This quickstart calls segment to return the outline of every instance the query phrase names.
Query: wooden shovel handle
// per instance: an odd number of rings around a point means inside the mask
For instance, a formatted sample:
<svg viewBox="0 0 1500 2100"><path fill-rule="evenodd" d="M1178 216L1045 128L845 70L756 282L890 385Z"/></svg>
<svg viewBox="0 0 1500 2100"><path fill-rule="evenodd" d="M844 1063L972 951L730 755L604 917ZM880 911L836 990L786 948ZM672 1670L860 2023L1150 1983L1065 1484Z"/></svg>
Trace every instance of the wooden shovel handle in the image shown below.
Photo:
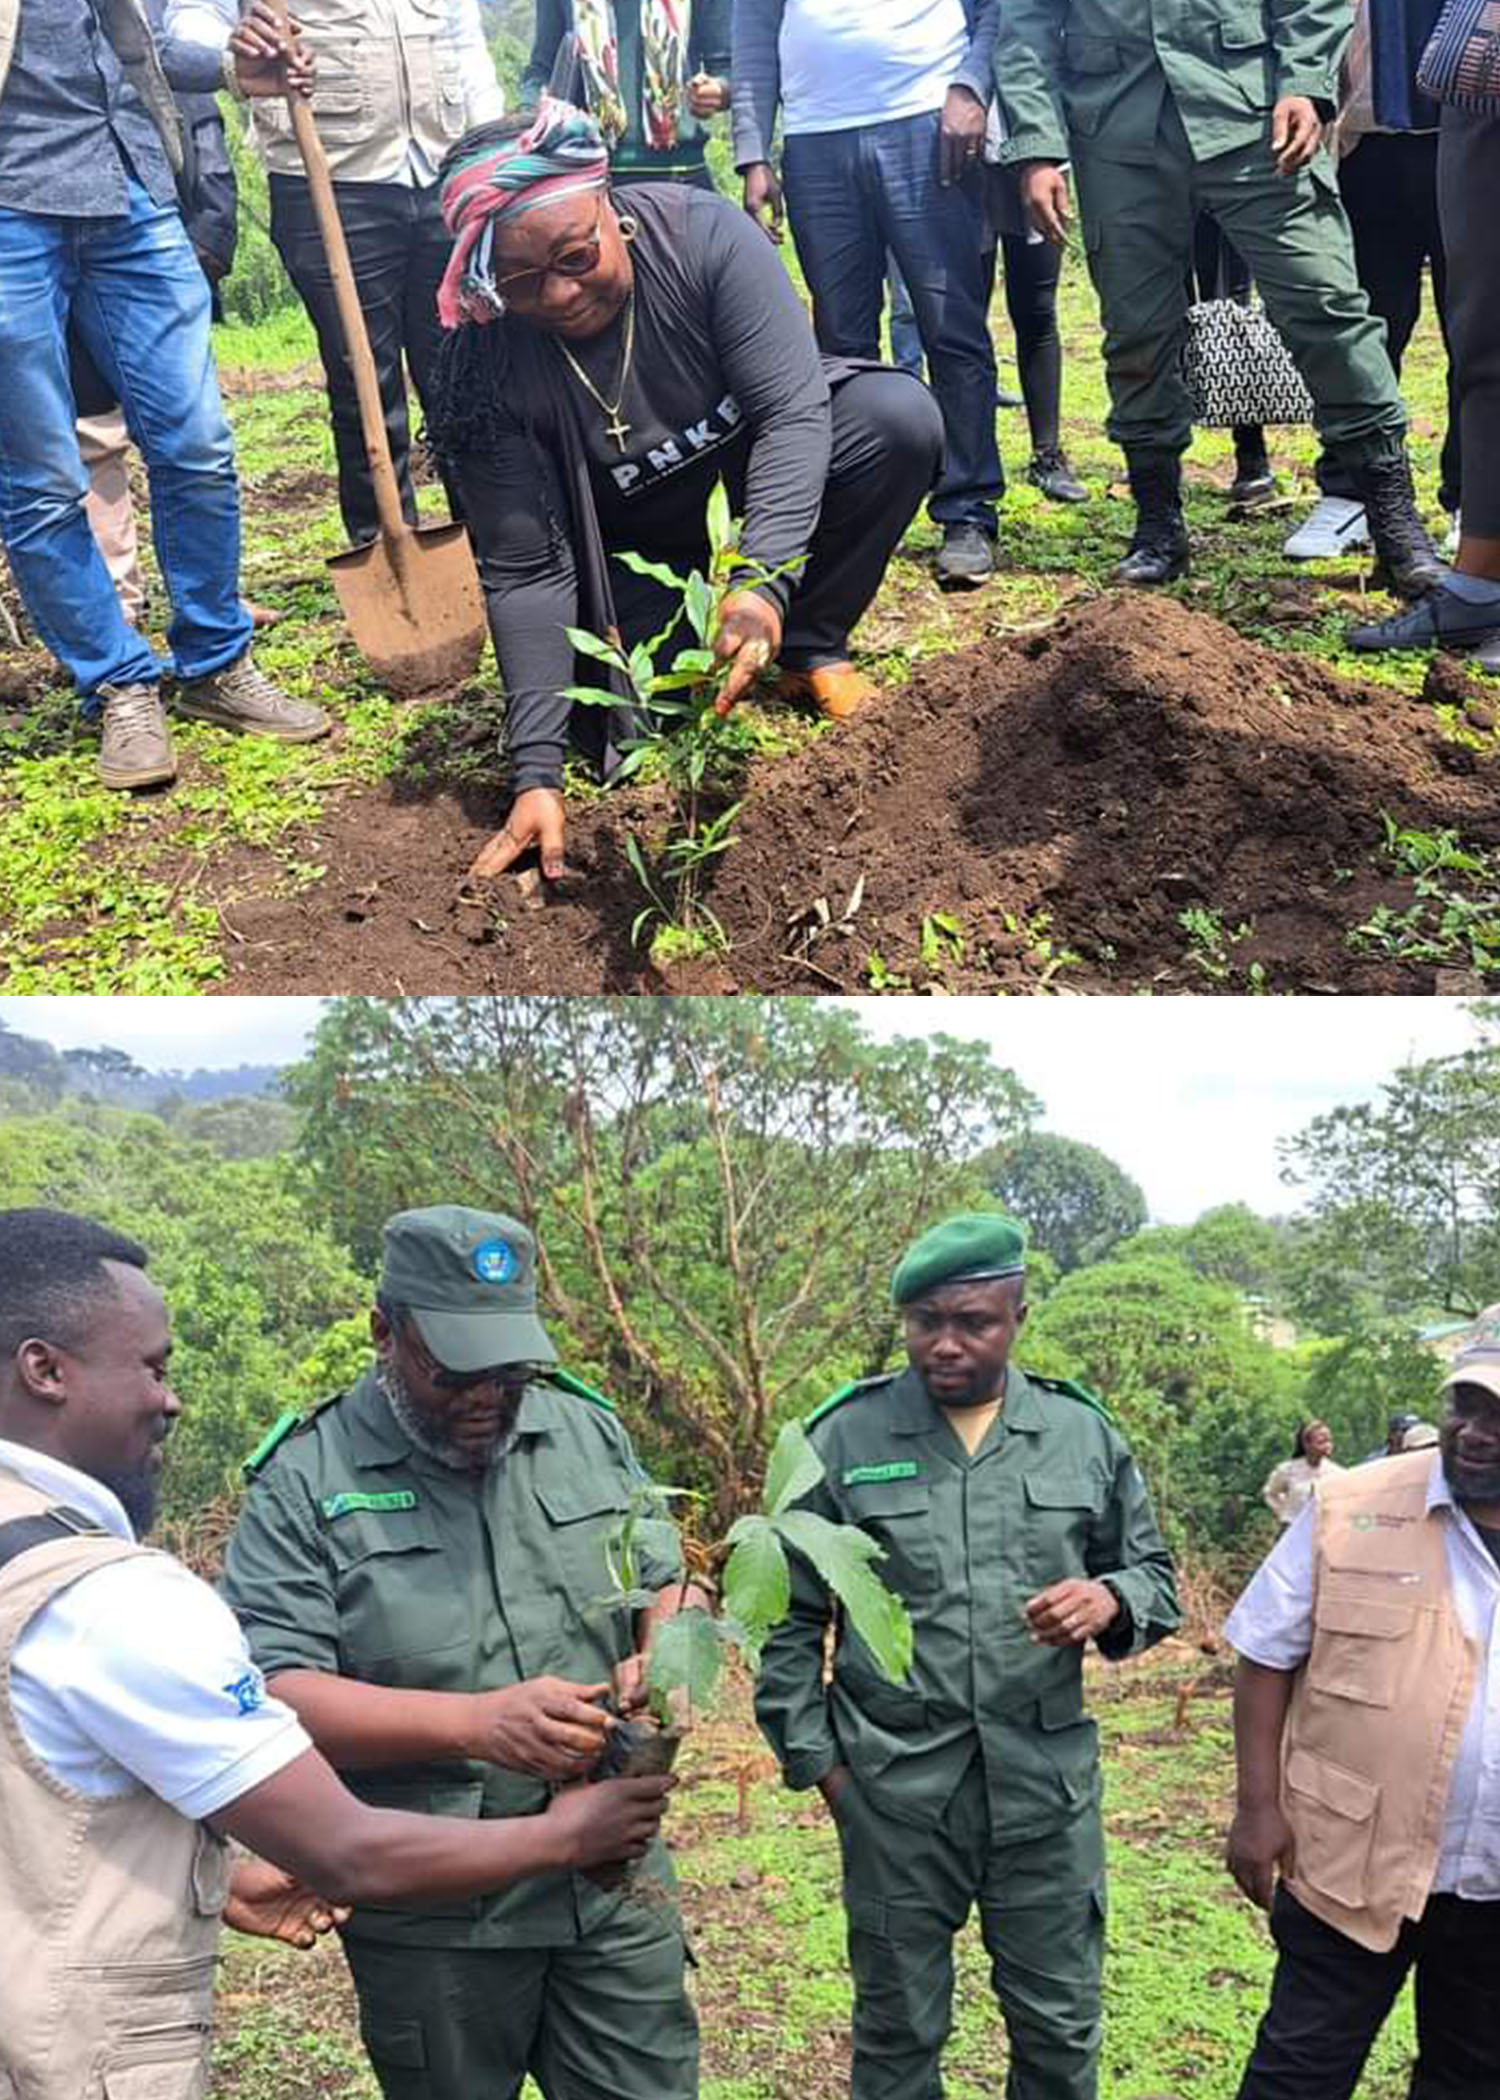
<svg viewBox="0 0 1500 2100"><path fill-rule="evenodd" d="M378 377L327 160L307 98L288 89L286 100L296 141L306 173L318 226L329 264L339 317L353 374L380 529L387 542L399 542L407 532L386 429ZM268 0L272 10L289 42L291 34L286 0Z"/></svg>

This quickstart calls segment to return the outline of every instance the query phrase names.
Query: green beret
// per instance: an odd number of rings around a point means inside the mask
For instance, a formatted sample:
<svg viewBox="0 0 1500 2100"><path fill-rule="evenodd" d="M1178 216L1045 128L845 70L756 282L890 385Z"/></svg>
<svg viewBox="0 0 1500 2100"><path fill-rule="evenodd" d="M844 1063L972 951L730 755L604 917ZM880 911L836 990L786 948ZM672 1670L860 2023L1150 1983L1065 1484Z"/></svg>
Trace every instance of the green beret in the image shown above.
<svg viewBox="0 0 1500 2100"><path fill-rule="evenodd" d="M892 1278L892 1303L901 1307L943 1284L1004 1278L1024 1274L1025 1238L1023 1228L1010 1218L993 1213L958 1214L929 1230L916 1240L898 1263Z"/></svg>

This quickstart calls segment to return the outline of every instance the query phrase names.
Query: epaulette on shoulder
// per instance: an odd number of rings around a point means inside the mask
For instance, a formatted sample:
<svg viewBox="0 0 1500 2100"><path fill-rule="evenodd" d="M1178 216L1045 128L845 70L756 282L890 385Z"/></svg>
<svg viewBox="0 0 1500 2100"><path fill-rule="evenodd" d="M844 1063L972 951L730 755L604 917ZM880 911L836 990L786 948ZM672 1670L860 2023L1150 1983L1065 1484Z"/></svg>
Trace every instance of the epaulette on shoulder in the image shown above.
<svg viewBox="0 0 1500 2100"><path fill-rule="evenodd" d="M549 1366L541 1375L541 1382L551 1385L574 1396L586 1400L614 1416L618 1411L612 1400L560 1365Z"/></svg>
<svg viewBox="0 0 1500 2100"><path fill-rule="evenodd" d="M1062 1394L1089 1407L1112 1427L1116 1426L1113 1415L1101 1396L1080 1382L1070 1379L1044 1376L1028 1370L1025 1375L1032 1383L1046 1390Z"/></svg>
<svg viewBox="0 0 1500 2100"><path fill-rule="evenodd" d="M298 1431L307 1427L325 1410L335 1405L346 1396L340 1391L306 1410L287 1410L280 1414L266 1434L242 1463L241 1471L245 1478L253 1480L259 1475L284 1442Z"/></svg>
<svg viewBox="0 0 1500 2100"><path fill-rule="evenodd" d="M887 1373L861 1379L851 1380L834 1392L802 1419L804 1428L810 1429L827 1416L852 1399L877 1387L891 1383L896 1373Z"/></svg>

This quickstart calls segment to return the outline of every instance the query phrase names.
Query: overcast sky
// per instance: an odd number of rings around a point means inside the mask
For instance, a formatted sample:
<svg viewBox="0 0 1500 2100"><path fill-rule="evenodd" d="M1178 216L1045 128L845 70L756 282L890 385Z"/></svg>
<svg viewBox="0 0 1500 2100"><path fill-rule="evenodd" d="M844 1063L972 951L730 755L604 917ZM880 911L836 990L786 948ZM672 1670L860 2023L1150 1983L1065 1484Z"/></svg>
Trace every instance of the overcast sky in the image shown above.
<svg viewBox="0 0 1500 2100"><path fill-rule="evenodd" d="M1213 1204L1241 1199L1264 1213L1292 1208L1297 1198L1278 1179L1275 1145L1324 1109L1372 1095L1403 1060L1453 1052L1474 1040L1474 1025L1458 1002L1430 999L905 999L856 1001L866 1026L877 1036L941 1032L983 1040L1045 1102L1045 1127L1098 1145L1138 1179L1158 1220L1185 1222ZM63 1048L110 1043L152 1069L285 1062L298 1056L315 1025L321 1002L313 999L0 998L0 1015L10 1027Z"/></svg>

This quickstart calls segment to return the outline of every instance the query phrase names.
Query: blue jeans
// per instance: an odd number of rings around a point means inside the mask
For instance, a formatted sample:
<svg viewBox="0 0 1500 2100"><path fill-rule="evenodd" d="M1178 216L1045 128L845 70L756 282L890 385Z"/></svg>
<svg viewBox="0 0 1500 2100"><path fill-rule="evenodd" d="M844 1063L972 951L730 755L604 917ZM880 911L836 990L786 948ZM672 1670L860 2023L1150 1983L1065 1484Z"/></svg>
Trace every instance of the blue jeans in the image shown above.
<svg viewBox="0 0 1500 2100"><path fill-rule="evenodd" d="M790 224L813 300L815 331L823 353L878 360L887 249L905 279L944 424L945 462L928 510L938 523L972 523L993 535L1003 478L995 437L995 358L987 321L981 257L985 234L981 186L977 175L944 189L938 181L939 112L821 134L797 134L784 142L783 180Z"/></svg>
<svg viewBox="0 0 1500 2100"><path fill-rule="evenodd" d="M910 294L893 255L887 254L887 270L890 306L889 327L892 361L902 370L919 379L925 377L925 357Z"/></svg>
<svg viewBox="0 0 1500 2100"><path fill-rule="evenodd" d="M101 684L155 683L165 674L201 678L237 660L249 644L252 623L239 598L240 516L232 441L222 409L210 345L210 292L175 207L158 207L132 179L128 215L81 219L0 209L0 532L16 582L38 634L76 681L87 713L96 712ZM148 468L155 550L173 608L166 665L126 621L83 511L87 480L79 455L65 335L70 314L101 375L115 391Z"/></svg>

